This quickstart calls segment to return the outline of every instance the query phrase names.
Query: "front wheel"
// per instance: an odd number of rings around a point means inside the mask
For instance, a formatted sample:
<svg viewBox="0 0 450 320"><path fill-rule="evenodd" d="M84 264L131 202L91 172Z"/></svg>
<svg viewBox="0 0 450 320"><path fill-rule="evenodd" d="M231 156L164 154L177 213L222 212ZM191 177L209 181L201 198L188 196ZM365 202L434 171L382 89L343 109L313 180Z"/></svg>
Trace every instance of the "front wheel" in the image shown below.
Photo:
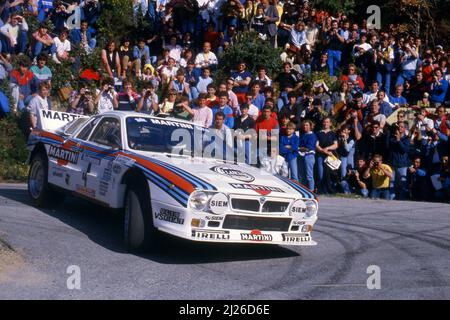
<svg viewBox="0 0 450 320"><path fill-rule="evenodd" d="M41 153L37 153L32 159L29 172L28 179L28 192L35 206L42 207L46 207L53 203L53 204L57 204L61 202L64 198L64 196L54 191L48 183L48 163L46 157Z"/></svg>
<svg viewBox="0 0 450 320"><path fill-rule="evenodd" d="M128 251L135 252L140 252L155 249L158 236L157 235L157 231L153 224L152 212L148 188L146 185L139 186L131 183L127 188L125 199L124 216L124 235L125 245Z"/></svg>

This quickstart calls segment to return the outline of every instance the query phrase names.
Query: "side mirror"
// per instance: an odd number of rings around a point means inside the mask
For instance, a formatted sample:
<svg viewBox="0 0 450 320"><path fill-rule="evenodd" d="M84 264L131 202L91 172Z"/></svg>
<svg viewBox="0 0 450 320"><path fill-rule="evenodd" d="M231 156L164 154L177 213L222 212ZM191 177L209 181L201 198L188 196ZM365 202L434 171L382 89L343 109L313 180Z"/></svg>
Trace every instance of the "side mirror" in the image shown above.
<svg viewBox="0 0 450 320"><path fill-rule="evenodd" d="M121 143L120 138L116 135L112 134L108 134L110 135L107 135L106 139L109 145L110 146L114 149L119 149L121 145Z"/></svg>

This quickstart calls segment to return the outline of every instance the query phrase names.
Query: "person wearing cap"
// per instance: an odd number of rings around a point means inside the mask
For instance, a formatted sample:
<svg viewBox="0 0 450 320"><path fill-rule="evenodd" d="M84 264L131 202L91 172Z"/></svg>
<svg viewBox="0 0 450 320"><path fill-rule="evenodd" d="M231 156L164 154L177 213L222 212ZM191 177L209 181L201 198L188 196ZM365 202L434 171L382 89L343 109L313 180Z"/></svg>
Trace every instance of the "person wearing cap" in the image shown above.
<svg viewBox="0 0 450 320"><path fill-rule="evenodd" d="M32 34L32 47L33 57L35 58L43 52L47 54L52 54L56 53L56 47L53 40L49 34L48 33L48 29L46 25L44 24L40 24L38 30Z"/></svg>
<svg viewBox="0 0 450 320"><path fill-rule="evenodd" d="M159 78L154 68L151 64L146 64L144 67L142 76L142 80L150 82L156 87L160 86L159 85Z"/></svg>

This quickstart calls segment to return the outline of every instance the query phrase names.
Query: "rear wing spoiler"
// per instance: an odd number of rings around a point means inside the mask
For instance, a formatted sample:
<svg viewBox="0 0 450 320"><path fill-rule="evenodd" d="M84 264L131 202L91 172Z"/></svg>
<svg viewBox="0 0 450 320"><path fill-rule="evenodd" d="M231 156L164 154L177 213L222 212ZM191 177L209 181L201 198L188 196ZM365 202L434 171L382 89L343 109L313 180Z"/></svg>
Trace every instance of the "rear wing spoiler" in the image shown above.
<svg viewBox="0 0 450 320"><path fill-rule="evenodd" d="M90 118L86 116L64 112L51 110L45 110L41 109L39 112L40 121L41 125L41 129L47 131L55 132L59 129L64 131L63 127L75 120L79 118Z"/></svg>

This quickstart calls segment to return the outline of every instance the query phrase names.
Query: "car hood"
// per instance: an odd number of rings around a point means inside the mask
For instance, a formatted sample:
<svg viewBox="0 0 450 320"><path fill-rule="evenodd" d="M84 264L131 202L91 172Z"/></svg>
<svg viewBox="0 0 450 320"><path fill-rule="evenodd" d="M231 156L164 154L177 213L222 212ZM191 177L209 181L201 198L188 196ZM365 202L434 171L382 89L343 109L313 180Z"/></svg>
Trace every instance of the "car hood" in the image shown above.
<svg viewBox="0 0 450 320"><path fill-rule="evenodd" d="M271 196L285 198L299 198L314 199L315 195L305 187L284 177L273 175L264 170L242 163L237 164L229 162L206 158L175 156L167 154L163 154L143 152L135 152L149 160L167 168L182 176L186 173L214 187L217 191L234 194ZM201 186L196 188L201 189Z"/></svg>

